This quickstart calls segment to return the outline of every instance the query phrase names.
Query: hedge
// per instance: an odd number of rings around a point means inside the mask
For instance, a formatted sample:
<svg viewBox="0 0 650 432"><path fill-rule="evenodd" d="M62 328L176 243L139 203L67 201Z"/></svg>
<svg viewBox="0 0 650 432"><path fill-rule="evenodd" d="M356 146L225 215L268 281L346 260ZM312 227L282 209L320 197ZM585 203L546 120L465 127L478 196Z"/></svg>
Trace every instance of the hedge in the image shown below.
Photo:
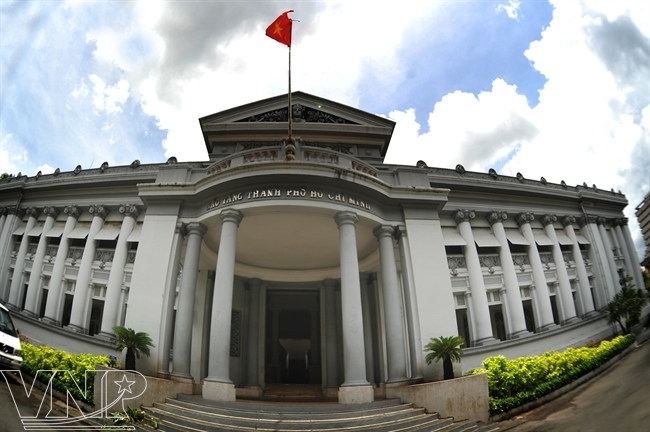
<svg viewBox="0 0 650 432"><path fill-rule="evenodd" d="M580 377L602 365L633 343L635 339L634 335L618 336L611 341L603 341L597 347L569 348L562 352L547 352L540 356L525 357L509 360L502 356L489 357L484 360L482 368L467 371L465 375L473 375L483 373L487 373L490 399L489 404L490 415L502 413L539 398L574 381Z"/></svg>
<svg viewBox="0 0 650 432"><path fill-rule="evenodd" d="M42 371L69 371L69 373L56 373L52 381L53 388L62 392L68 391L76 398L94 406L94 388L95 364L109 366L111 362L108 356L98 356L90 354L80 354L72 355L60 350L56 350L47 346L38 347L22 341L22 350L23 362L21 370L47 384L52 376L52 372L38 372ZM84 388L84 382L86 382L86 394L83 394Z"/></svg>

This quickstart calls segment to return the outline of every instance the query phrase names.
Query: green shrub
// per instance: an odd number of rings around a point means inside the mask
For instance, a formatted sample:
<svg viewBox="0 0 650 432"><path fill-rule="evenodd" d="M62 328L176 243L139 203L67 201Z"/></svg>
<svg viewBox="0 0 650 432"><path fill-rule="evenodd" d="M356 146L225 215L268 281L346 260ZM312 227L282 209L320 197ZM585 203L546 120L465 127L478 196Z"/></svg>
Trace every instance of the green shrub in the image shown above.
<svg viewBox="0 0 650 432"><path fill-rule="evenodd" d="M45 370L54 371L54 370L69 371L69 373L56 373L52 383L53 387L62 392L68 391L76 398L94 406L94 379L95 373L86 371L94 371L97 364L108 366L110 362L109 356L99 356L88 354L80 354L72 355L60 350L56 350L47 346L37 347L28 343L22 342L23 365L22 370L32 376L36 376L37 372ZM47 384L53 373L40 372L36 378ZM86 394L84 395L84 382L86 382Z"/></svg>
<svg viewBox="0 0 650 432"><path fill-rule="evenodd" d="M483 373L487 374L490 399L490 415L504 412L539 398L559 388L572 382L606 362L632 344L635 339L634 335L620 336L610 341L603 341L597 347L569 348L562 352L547 352L540 356L530 357L523 357L511 360L507 360L504 356L489 357L483 361L483 367L468 371L465 375L473 375Z"/></svg>

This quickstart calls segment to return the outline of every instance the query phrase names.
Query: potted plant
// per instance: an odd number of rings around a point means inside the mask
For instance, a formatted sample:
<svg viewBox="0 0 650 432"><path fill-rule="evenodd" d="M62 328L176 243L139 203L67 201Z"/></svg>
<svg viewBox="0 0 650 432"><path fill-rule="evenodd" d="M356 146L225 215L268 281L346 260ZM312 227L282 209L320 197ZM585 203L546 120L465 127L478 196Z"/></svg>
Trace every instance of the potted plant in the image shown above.
<svg viewBox="0 0 650 432"><path fill-rule="evenodd" d="M460 362L463 355L463 351L459 346L465 342L461 336L441 336L438 338L431 338L430 342L424 347L424 352L428 353L425 358L426 363L430 364L434 361L442 360L443 364L444 380L450 379L454 379L453 362Z"/></svg>

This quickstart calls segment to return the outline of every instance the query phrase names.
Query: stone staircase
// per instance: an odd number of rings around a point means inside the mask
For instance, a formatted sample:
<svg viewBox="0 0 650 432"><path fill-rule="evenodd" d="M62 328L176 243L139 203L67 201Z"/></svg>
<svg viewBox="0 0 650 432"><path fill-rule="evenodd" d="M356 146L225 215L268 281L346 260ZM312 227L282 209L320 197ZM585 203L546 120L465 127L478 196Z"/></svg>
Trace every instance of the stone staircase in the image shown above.
<svg viewBox="0 0 650 432"><path fill-rule="evenodd" d="M253 401L221 402L205 400L199 396L179 395L177 399L167 399L165 403L155 403L153 407L142 407L146 412L160 420L159 430L191 432L198 431L288 431L354 432L359 431L394 432L423 431L458 432L464 431L479 432L498 430L497 424L479 425L471 421L453 422L452 418L442 419L436 414L427 414L424 409L415 408L410 404L401 404L399 400L392 399L357 405L342 405L330 402L310 403L267 402Z"/></svg>

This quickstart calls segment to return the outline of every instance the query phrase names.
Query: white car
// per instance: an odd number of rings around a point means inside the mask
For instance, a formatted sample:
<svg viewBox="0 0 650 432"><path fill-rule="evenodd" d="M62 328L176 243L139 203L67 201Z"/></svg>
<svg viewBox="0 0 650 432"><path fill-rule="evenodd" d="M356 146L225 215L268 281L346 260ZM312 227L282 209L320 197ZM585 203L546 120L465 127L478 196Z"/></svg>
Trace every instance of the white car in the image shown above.
<svg viewBox="0 0 650 432"><path fill-rule="evenodd" d="M21 343L17 332L14 326L7 308L0 304L0 370L5 370L9 369L16 370L20 369L23 361L22 356Z"/></svg>

